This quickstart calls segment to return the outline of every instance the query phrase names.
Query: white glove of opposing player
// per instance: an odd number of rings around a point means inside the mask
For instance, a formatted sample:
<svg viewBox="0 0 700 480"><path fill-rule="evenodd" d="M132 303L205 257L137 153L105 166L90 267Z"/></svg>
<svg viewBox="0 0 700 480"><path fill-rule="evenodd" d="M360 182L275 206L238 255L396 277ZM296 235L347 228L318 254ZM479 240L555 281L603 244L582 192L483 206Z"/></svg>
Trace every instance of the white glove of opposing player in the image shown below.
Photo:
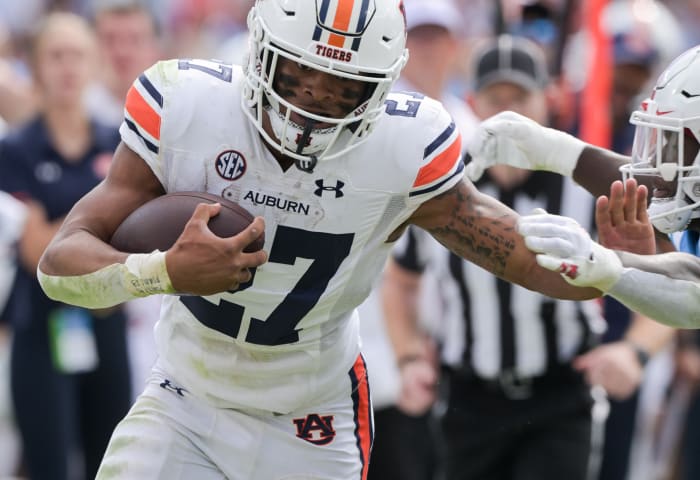
<svg viewBox="0 0 700 480"><path fill-rule="evenodd" d="M615 252L602 246L591 239L587 231L571 218L549 214L538 208L534 214L521 217L518 221L517 230L524 237L526 246L535 253L538 264L544 268L561 273L565 280L572 285L583 287L592 287L606 293L619 279L623 270L622 262Z"/></svg>
<svg viewBox="0 0 700 480"><path fill-rule="evenodd" d="M530 170L546 170L566 176L571 176L581 153L586 143L564 132L555 129L544 127L533 120L511 111L506 111L497 114L482 122L468 144L467 149L472 158L466 167L466 173L472 181L478 180L486 169L497 164L504 164Z"/></svg>

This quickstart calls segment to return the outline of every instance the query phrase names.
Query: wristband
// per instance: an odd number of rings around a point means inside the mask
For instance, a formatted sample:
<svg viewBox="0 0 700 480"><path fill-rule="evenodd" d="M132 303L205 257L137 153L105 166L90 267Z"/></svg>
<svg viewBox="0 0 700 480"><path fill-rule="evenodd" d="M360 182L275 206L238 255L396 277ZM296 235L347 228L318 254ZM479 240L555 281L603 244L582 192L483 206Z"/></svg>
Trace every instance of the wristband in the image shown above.
<svg viewBox="0 0 700 480"><path fill-rule="evenodd" d="M49 298L66 303L92 309L110 307L137 298L155 294L166 294L175 293L167 271L165 260L165 252L157 250L147 254L132 254L128 256L125 262L109 265L89 274L70 276L57 276L44 274L41 270L37 268L37 277L42 288Z"/></svg>
<svg viewBox="0 0 700 480"><path fill-rule="evenodd" d="M149 254L132 254L128 256L125 262L128 272L124 279L127 288L134 296L139 297L155 294L168 293L175 293L167 271L165 259L165 252L156 250Z"/></svg>
<svg viewBox="0 0 700 480"><path fill-rule="evenodd" d="M581 155L587 144L581 140L565 132L552 128L542 128L545 133L545 138L541 145L543 146L540 169L553 172L568 177L572 177Z"/></svg>

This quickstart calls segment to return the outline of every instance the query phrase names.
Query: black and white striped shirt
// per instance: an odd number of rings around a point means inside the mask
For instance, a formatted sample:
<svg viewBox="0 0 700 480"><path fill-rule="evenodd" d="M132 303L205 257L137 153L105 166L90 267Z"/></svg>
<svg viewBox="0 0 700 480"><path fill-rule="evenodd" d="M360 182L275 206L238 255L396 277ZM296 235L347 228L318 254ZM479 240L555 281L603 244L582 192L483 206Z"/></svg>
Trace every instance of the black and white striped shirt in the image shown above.
<svg viewBox="0 0 700 480"><path fill-rule="evenodd" d="M519 377L541 376L570 361L573 357L595 345L604 325L598 301L577 302L553 299L500 279L479 267L452 254L425 232L412 227L396 246L393 256L403 267L424 273L420 317L442 344L443 363L483 379L496 379L506 370ZM508 191L501 190L485 176L477 185L479 190L500 200L521 214L527 214L537 207L544 208L549 212L573 217L582 225L592 227L594 201L588 193L570 180L549 172L533 172L526 182L516 189Z"/></svg>

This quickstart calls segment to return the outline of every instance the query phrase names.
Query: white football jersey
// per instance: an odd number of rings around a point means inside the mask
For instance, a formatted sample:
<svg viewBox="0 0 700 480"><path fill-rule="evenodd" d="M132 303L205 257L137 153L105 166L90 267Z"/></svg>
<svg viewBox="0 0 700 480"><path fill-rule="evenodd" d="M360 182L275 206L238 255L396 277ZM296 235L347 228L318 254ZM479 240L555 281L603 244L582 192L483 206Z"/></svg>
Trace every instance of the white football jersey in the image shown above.
<svg viewBox="0 0 700 480"><path fill-rule="evenodd" d="M240 99L244 77L239 67L201 60L172 60L155 64L135 81L127 96L125 120L120 129L123 141L146 161L167 192L202 191L219 194L266 220L265 247L270 261L256 269L252 281L237 290L207 297L169 296L165 299L155 331L160 366L192 393L223 407L260 409L284 413L323 399L332 392L339 376L346 377L359 352L358 320L354 308L366 298L390 251L389 235L423 202L453 187L462 179L461 138L451 118L440 103L417 94L390 94L385 114L367 140L340 159L319 162L311 174L293 166L284 172L244 113Z"/></svg>

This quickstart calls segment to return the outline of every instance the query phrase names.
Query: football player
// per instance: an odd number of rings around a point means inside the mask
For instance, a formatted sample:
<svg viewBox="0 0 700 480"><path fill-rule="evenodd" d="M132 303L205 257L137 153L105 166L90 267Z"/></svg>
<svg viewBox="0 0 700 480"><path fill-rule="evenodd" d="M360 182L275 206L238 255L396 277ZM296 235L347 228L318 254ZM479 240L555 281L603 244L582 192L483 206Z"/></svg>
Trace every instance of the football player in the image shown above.
<svg viewBox="0 0 700 480"><path fill-rule="evenodd" d="M210 61L174 60L157 63L138 78L127 95L122 135L108 178L75 206L42 258L37 275L49 297L96 309L148 294L167 293L155 331L159 357L146 389L114 433L97 478L270 480L275 479L365 479L373 436L372 414L365 365L360 352L356 307L369 294L393 244L409 223L421 226L456 253L502 277L551 296L579 299L598 297L600 291L569 286L557 273L539 267L515 229L517 214L464 180L460 134L441 104L418 93L388 93L407 58L402 0L257 1L248 16L250 58L245 68ZM164 193L187 190L215 193L238 203L258 216L244 232L229 238L218 238L207 229L207 221L222 208L217 204L199 204L176 244L166 252L131 254L117 251L106 242L122 220L137 207ZM265 250L245 254L242 249L265 232Z"/></svg>
<svg viewBox="0 0 700 480"><path fill-rule="evenodd" d="M631 158L589 145L565 133L544 127L513 112L502 113L484 121L469 148L473 159L467 167L468 175L475 181L488 166L500 163L531 169L543 169L570 176L594 194L603 194L612 183L610 200L604 196L598 199L599 214L606 219L612 232L618 227L635 233L639 242L649 242L652 229L643 229L648 216L654 227L665 234L674 234L680 251L655 255L641 255L620 251L613 252L591 240L587 232L572 220L540 212L519 220L518 231L525 236L527 246L537 253L539 265L554 271L560 271L566 280L575 285L596 287L632 309L668 325L685 328L700 328L700 263L699 256L700 217L700 93L696 86L700 73L700 46L695 46L677 57L658 78L652 93L630 117L636 129ZM652 198L646 210L647 186L637 186L635 178L652 188ZM623 194L623 184L617 179L620 170L627 190ZM632 241L628 248L635 249Z"/></svg>

